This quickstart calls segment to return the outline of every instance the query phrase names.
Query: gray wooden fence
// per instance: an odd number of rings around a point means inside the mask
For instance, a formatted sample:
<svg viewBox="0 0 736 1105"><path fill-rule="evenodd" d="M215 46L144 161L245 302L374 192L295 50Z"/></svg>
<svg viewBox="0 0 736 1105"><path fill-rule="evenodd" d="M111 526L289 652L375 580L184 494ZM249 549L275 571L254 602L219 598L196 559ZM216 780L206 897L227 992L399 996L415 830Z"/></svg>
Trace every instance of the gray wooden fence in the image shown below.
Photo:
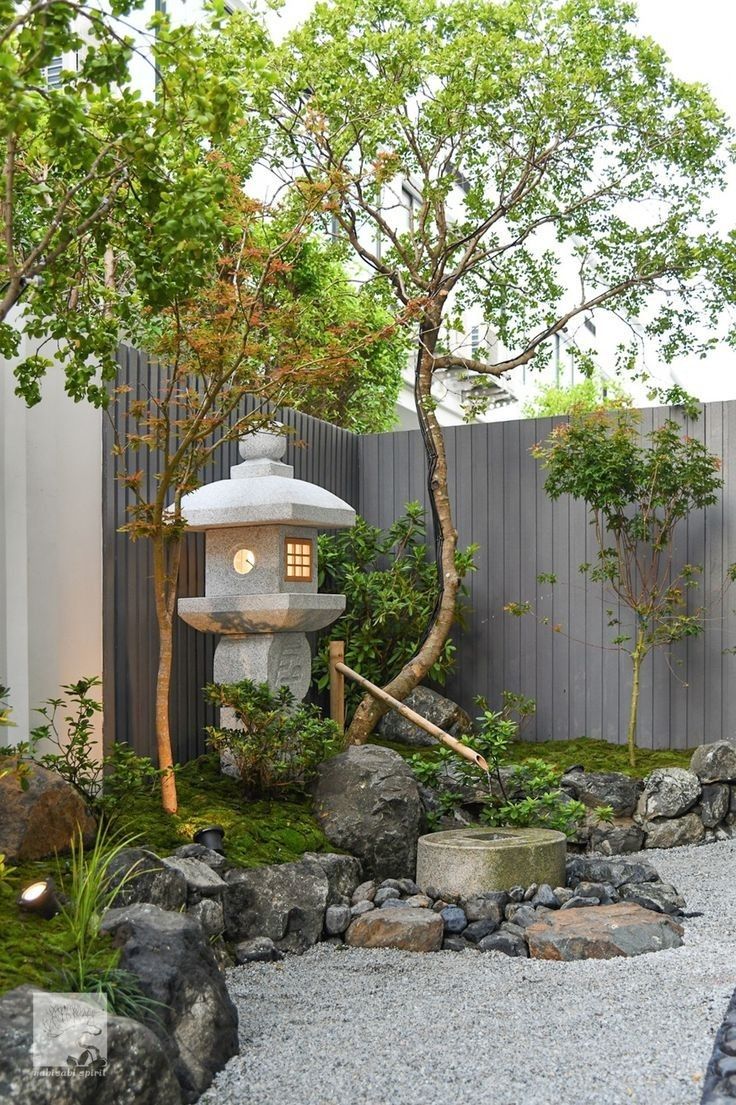
<svg viewBox="0 0 736 1105"><path fill-rule="evenodd" d="M532 445L549 434L554 421L543 419L454 427L446 430L452 498L461 543L480 545L470 586L470 615L466 631L457 634L458 659L446 691L472 713L476 694L498 705L505 689L534 698L538 711L526 730L529 739L563 739L582 735L624 741L630 685L629 659L609 643L617 631L609 628L607 610L616 605L578 572L579 564L594 559L595 549L584 505L564 499L552 504L543 491L543 473L529 452ZM706 635L650 656L643 674L640 713L641 746L683 748L736 732L736 657L723 651L736 643L736 592L721 594L726 567L736 556L736 403L705 405L701 417L686 428L724 460L725 488L719 503L705 512L696 512L682 525L675 561L704 565L701 589L694 602L708 606ZM117 532L125 520L125 492L115 481L109 427L104 440L105 688L106 739L129 740L140 753L154 754L153 720L157 639L152 595L150 548ZM358 436L291 411L282 414L304 445L289 447L297 476L319 483L353 504L371 523L388 526L412 499L427 504L424 452L418 431ZM203 727L211 721L200 690L211 677L214 638L177 623L171 721L178 759L187 760L203 751ZM203 538L192 534L187 540L180 578L181 595L203 593ZM157 367L135 351L120 350L121 378L135 387L156 385ZM206 481L224 478L237 458L235 444L218 454L204 475ZM558 633L529 615L519 619L503 612L509 601L531 601L539 616L562 628ZM676 413L660 408L643 412L643 433ZM538 583L538 575L553 572L559 579L554 586Z"/></svg>

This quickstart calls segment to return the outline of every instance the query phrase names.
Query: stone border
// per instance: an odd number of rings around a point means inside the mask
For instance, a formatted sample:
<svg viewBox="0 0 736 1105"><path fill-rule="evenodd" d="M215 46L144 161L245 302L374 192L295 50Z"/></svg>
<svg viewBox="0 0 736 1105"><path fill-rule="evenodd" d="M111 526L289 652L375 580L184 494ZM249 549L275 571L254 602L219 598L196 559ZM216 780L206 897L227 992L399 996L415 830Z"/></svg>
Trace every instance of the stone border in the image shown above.
<svg viewBox="0 0 736 1105"><path fill-rule="evenodd" d="M715 1039L712 1053L706 1072L701 1105L732 1105L736 1100L736 991L734 991Z"/></svg>

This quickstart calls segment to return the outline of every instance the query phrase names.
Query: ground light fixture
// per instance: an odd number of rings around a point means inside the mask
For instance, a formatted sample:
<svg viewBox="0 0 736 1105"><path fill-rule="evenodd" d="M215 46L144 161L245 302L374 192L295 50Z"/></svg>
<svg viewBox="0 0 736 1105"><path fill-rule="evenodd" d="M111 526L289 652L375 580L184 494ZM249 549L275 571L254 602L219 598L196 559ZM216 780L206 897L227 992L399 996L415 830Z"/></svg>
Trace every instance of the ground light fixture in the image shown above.
<svg viewBox="0 0 736 1105"><path fill-rule="evenodd" d="M223 842L225 831L223 827L218 825L212 825L201 829L196 832L193 837L193 841L221 855L224 855Z"/></svg>
<svg viewBox="0 0 736 1105"><path fill-rule="evenodd" d="M34 914L48 920L60 912L60 905L57 898L55 884L52 878L34 882L23 889L18 899L18 905L23 911Z"/></svg>

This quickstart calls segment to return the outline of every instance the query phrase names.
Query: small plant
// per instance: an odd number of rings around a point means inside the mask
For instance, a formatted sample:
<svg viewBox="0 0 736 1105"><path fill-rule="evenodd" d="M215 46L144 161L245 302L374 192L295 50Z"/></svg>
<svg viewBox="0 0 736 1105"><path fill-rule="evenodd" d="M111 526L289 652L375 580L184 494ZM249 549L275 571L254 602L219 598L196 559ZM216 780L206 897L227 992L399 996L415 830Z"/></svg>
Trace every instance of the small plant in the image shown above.
<svg viewBox="0 0 736 1105"><path fill-rule="evenodd" d="M246 793L252 796L265 795L283 789L302 786L310 779L319 764L341 749L343 741L335 722L324 718L317 707L295 702L292 693L284 686L275 694L267 684L258 684L245 680L235 684L210 684L204 690L208 701L217 707L232 709L243 728L207 727L209 744L219 754L231 757Z"/></svg>
<svg viewBox="0 0 736 1105"><path fill-rule="evenodd" d="M48 699L38 710L45 721L31 731L32 749L42 740L48 741L59 750L36 758L40 764L54 771L75 787L90 806L95 804L101 787L102 773L99 756L95 754L93 723L94 716L101 711L101 704L89 695L89 691L102 684L98 677L89 677L61 687L66 693L66 698ZM69 711L59 720L59 712ZM62 719L65 727L62 731Z"/></svg>
<svg viewBox="0 0 736 1105"><path fill-rule="evenodd" d="M582 802L571 798L559 789L561 774L546 761L536 758L530 758L513 769L510 780L510 790L524 795L522 799L505 801L499 806L488 805L483 812L483 820L492 825L508 825L518 827L534 826L558 830L568 836L574 835L589 811ZM612 815L611 808L602 806L595 810L599 821L609 821Z"/></svg>
<svg viewBox="0 0 736 1105"><path fill-rule="evenodd" d="M8 889L7 879L12 875L15 870L15 868L6 864L6 857L4 853L0 853L0 893Z"/></svg>

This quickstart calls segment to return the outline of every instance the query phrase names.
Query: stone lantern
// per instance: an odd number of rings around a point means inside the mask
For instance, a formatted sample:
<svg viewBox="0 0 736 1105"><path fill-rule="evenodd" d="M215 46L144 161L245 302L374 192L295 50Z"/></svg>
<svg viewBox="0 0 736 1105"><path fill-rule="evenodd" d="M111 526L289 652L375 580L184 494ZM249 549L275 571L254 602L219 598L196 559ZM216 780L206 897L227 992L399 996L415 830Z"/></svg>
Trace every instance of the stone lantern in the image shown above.
<svg viewBox="0 0 736 1105"><path fill-rule="evenodd" d="M179 599L178 614L197 630L221 634L214 656L213 681L220 683L238 682L245 678L277 689L285 684L299 701L307 694L311 675L311 653L306 634L331 624L345 609L345 596L317 593L317 531L353 526L356 512L345 502L317 485L293 478L293 467L282 462L287 442L283 435L260 431L243 437L238 447L243 462L231 468L230 478L206 485L183 497L182 512L190 530L206 532L205 596Z"/></svg>

